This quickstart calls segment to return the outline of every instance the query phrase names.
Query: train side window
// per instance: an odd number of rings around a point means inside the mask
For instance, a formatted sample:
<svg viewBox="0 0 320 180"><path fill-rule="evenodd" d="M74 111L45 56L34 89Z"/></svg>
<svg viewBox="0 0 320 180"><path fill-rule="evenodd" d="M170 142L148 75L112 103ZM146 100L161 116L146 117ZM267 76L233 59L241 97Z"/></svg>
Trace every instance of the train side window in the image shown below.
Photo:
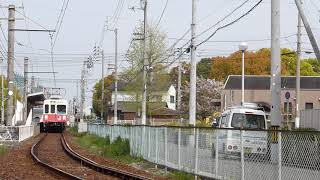
<svg viewBox="0 0 320 180"><path fill-rule="evenodd" d="M55 113L55 105L51 105L50 109L50 113Z"/></svg>
<svg viewBox="0 0 320 180"><path fill-rule="evenodd" d="M45 105L45 113L49 113L49 105Z"/></svg>

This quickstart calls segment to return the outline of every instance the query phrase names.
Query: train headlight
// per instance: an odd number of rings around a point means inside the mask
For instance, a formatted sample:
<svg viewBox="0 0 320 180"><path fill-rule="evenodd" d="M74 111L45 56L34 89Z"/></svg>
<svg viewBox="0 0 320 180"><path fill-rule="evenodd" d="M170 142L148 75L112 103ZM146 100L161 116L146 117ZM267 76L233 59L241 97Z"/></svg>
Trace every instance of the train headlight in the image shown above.
<svg viewBox="0 0 320 180"><path fill-rule="evenodd" d="M63 120L66 120L66 116L63 116Z"/></svg>
<svg viewBox="0 0 320 180"><path fill-rule="evenodd" d="M48 116L46 114L44 117L45 120L48 120Z"/></svg>

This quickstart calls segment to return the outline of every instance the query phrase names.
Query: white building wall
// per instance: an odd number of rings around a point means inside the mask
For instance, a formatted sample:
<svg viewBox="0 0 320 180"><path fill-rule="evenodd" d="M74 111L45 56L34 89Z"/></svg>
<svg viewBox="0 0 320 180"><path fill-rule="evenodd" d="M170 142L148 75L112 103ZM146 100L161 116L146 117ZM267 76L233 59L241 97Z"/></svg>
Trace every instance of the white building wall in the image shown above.
<svg viewBox="0 0 320 180"><path fill-rule="evenodd" d="M133 102L137 101L135 100L135 96L130 94L127 93L129 92L119 92L119 90L117 96L118 102ZM113 90L112 95L112 104L114 104L115 97L115 93Z"/></svg>
<svg viewBox="0 0 320 180"><path fill-rule="evenodd" d="M171 85L168 91L168 92L165 93L162 98L162 101L167 103L168 108L174 110L176 110L176 91L174 87L174 86ZM174 101L172 104L170 101L170 96L173 96L174 97Z"/></svg>

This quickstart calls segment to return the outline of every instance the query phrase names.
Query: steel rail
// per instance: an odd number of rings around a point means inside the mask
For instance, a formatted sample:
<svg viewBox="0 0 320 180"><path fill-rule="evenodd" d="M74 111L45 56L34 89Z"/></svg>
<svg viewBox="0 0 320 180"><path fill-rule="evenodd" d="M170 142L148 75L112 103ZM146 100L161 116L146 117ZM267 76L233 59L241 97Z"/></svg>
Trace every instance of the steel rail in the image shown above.
<svg viewBox="0 0 320 180"><path fill-rule="evenodd" d="M31 155L34 160L38 163L44 167L61 175L62 176L67 178L70 179L82 180L84 178L79 177L64 171L60 169L56 168L51 165L40 160L37 155L38 155L38 151L37 151L39 146L42 141L46 138L47 134L46 134L38 141L32 146L31 151Z"/></svg>
<svg viewBox="0 0 320 180"><path fill-rule="evenodd" d="M61 142L63 147L67 154L76 160L82 162L80 163L98 172L115 177L117 177L121 179L129 179L138 180L153 179L151 178L139 175L125 171L116 168L104 166L93 161L79 154L72 149L66 141L64 136L65 135L61 134Z"/></svg>

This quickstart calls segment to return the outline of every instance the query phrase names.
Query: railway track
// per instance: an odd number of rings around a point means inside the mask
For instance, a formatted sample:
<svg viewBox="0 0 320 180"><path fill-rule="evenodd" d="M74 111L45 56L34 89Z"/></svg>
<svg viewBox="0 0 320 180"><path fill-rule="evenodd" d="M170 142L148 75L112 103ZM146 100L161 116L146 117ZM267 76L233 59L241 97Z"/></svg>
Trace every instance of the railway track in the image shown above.
<svg viewBox="0 0 320 180"><path fill-rule="evenodd" d="M34 160L41 165L51 171L69 179L92 179L90 178L99 179L131 179L135 180L146 179L151 179L151 178L138 175L115 168L101 165L75 152L68 144L65 139L63 134L46 134L37 142L32 146L31 150L31 154ZM57 157L59 157L58 160L52 160ZM51 150L55 150L55 152L48 152ZM48 145L49 143L53 143L53 145ZM54 140L59 142L51 142ZM57 161L61 161L58 164Z"/></svg>

